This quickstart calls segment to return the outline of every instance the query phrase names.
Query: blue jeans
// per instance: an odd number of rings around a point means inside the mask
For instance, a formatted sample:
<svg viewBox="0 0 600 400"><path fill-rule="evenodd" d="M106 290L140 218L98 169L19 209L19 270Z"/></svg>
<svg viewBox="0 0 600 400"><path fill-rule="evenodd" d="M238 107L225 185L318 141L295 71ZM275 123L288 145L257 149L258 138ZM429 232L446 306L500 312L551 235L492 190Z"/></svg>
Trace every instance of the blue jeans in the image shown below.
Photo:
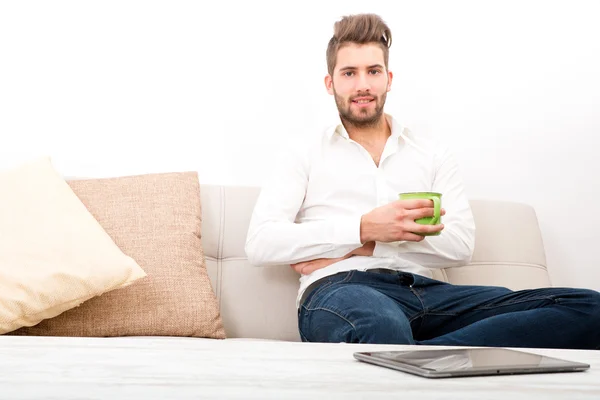
<svg viewBox="0 0 600 400"><path fill-rule="evenodd" d="M372 272L350 271L323 278L322 284L308 294L298 309L299 328L302 341L325 342L473 346L551 348L600 349L600 293L592 290L567 288L548 288L514 291L502 287L454 285L413 274L401 272L386 274Z"/></svg>

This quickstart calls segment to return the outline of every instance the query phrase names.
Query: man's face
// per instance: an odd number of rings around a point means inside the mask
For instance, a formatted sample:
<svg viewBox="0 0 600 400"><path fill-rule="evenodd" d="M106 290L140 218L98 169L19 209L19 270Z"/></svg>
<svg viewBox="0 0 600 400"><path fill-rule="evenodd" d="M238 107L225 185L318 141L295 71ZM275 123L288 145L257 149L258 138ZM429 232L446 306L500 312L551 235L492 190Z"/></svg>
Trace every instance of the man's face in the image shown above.
<svg viewBox="0 0 600 400"><path fill-rule="evenodd" d="M347 44L338 51L336 65L332 76L328 75L324 80L329 94L334 95L337 107L342 119L358 127L372 126L378 122L382 115L387 93L391 89L392 73L387 71L385 67L383 50L376 44L359 45L355 44Z"/></svg>

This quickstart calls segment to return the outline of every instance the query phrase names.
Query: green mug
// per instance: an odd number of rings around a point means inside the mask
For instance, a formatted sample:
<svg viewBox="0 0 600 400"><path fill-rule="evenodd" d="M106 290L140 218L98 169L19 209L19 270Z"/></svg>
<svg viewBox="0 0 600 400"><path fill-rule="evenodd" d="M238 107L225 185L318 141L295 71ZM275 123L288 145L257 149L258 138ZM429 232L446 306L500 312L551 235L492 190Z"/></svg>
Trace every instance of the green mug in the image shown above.
<svg viewBox="0 0 600 400"><path fill-rule="evenodd" d="M433 201L434 205L434 216L421 218L415 220L416 223L428 225L435 225L441 223L441 198L442 194L433 192L413 192L409 193L403 193L399 194L399 200L420 199L429 199ZM414 233L423 236L436 236L442 233L439 231L432 233Z"/></svg>

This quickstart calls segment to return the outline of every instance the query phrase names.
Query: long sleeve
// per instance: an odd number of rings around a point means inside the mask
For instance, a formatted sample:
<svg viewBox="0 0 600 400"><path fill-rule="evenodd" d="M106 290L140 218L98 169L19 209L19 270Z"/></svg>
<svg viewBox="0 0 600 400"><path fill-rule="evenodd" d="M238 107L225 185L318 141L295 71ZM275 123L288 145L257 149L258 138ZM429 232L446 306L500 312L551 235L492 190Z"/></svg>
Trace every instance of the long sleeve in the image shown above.
<svg viewBox="0 0 600 400"><path fill-rule="evenodd" d="M335 217L313 222L296 223L295 220L305 197L309 176L308 151L302 146L288 146L290 147L273 166L270 179L263 185L255 206L247 235L245 250L250 263L258 266L284 264L290 264L320 258L333 258L340 257L361 246L360 239L360 215L349 217Z"/></svg>
<svg viewBox="0 0 600 400"><path fill-rule="evenodd" d="M431 268L443 268L451 266L464 265L470 261L474 249L475 229L474 220L457 164L453 156L448 149L442 149L436 158L436 171L431 191L442 193L442 206L446 211L446 215L441 219L445 227L440 236L430 236L419 242L404 241L400 242L386 243L377 242L374 251L374 257L398 257Z"/></svg>

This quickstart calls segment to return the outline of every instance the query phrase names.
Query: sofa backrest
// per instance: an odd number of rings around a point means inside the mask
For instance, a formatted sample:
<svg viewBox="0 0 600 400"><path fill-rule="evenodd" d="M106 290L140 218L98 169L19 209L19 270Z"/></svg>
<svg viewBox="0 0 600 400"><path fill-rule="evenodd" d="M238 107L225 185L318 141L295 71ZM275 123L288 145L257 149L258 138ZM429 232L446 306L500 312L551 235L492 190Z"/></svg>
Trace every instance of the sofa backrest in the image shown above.
<svg viewBox="0 0 600 400"><path fill-rule="evenodd" d="M226 333L229 338L253 338L298 341L296 299L299 286L299 275L287 265L263 267L254 266L248 263L244 250L246 235L254 205L260 191L259 187L225 186L202 184L201 189L202 213L202 234L207 266L213 288L218 299ZM472 200L471 204L475 219L476 229L475 250L471 264L434 271L434 278L456 284L475 284L504 286L514 290L529 288L546 287L551 285L547 270L544 248L536 214L532 207L524 204L489 200Z"/></svg>

